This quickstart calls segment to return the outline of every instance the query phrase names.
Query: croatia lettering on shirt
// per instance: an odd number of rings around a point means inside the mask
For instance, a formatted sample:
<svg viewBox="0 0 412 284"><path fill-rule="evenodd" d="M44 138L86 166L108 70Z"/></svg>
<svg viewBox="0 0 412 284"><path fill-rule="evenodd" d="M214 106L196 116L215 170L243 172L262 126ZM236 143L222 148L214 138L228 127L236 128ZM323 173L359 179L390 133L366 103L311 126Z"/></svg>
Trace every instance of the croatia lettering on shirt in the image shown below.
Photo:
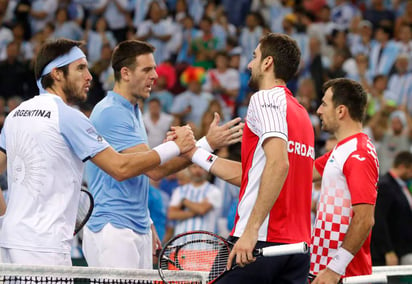
<svg viewBox="0 0 412 284"><path fill-rule="evenodd" d="M314 156L314 132L308 114L292 95L286 87L276 87L269 90L263 90L254 94L250 101L242 141L242 177L237 214L235 218L235 225L231 235L239 237L244 231L259 191L261 176L266 164L266 158L262 144L268 138L278 138L286 141L289 161L289 173L279 196L259 230L258 240L271 242L290 243L303 241L310 242L310 206L312 183L312 176ZM292 175L297 173L306 173L297 178Z"/></svg>

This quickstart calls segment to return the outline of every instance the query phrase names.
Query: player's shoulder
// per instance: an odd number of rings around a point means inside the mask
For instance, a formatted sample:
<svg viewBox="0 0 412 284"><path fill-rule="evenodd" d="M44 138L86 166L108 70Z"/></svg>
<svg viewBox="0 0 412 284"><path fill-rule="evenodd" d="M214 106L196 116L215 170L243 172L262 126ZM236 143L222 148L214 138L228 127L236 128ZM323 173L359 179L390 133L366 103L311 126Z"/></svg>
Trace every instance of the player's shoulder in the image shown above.
<svg viewBox="0 0 412 284"><path fill-rule="evenodd" d="M271 108L275 107L275 108L286 104L286 92L284 88L278 87L276 87L271 89L265 90L260 90L254 93L251 98L250 103L253 106L255 106L259 108Z"/></svg>

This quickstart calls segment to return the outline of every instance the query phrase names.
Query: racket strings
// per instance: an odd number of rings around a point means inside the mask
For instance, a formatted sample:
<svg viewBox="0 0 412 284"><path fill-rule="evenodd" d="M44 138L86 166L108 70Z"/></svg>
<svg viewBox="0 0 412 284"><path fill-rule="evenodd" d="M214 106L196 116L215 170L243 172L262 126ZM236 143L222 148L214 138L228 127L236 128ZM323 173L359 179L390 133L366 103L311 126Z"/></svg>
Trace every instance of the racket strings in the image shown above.
<svg viewBox="0 0 412 284"><path fill-rule="evenodd" d="M212 235L202 234L191 234L178 239L171 243L164 249L160 262L161 269L166 270L175 270L198 271L209 272L209 279L214 279L221 275L225 271L228 257L230 252L228 245L223 240L219 239Z"/></svg>

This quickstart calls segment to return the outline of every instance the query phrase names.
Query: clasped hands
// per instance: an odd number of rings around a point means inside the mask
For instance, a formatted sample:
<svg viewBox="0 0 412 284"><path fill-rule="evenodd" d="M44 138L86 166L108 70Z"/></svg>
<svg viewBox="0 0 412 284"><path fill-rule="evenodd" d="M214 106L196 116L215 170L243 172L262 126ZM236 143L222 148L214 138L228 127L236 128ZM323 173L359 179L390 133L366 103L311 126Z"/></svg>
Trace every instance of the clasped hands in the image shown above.
<svg viewBox="0 0 412 284"><path fill-rule="evenodd" d="M234 144L241 141L243 133L244 124L239 117L231 120L223 125L219 125L220 117L218 113L214 113L214 118L209 127L206 137L207 141L212 149L214 150ZM196 141L192 129L188 124L184 126L176 126L171 128L171 129L167 134L166 141L175 141L180 150L181 156L190 159L196 149Z"/></svg>

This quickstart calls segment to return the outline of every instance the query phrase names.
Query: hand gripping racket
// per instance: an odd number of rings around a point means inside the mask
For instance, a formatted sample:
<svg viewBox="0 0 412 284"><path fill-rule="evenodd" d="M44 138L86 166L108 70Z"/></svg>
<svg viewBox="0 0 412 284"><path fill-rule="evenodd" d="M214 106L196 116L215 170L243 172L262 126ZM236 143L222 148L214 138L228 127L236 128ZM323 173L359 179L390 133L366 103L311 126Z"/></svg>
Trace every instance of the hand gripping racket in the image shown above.
<svg viewBox="0 0 412 284"><path fill-rule="evenodd" d="M76 219L74 234L75 235L81 230L86 223L90 217L92 213L94 205L93 195L89 192L85 186L82 186L80 194L79 203Z"/></svg>
<svg viewBox="0 0 412 284"><path fill-rule="evenodd" d="M164 273L165 270L170 270L198 271L207 273L208 283L212 283L218 279L226 270L227 261L231 250L234 244L215 234L205 231L190 231L176 236L167 243L165 245L160 254L158 262L158 267L159 275L166 284L174 279L169 279L171 274ZM254 250L253 255L256 257L263 257L284 255L289 254L304 253L308 253L308 245L304 242L301 243L272 246Z"/></svg>

